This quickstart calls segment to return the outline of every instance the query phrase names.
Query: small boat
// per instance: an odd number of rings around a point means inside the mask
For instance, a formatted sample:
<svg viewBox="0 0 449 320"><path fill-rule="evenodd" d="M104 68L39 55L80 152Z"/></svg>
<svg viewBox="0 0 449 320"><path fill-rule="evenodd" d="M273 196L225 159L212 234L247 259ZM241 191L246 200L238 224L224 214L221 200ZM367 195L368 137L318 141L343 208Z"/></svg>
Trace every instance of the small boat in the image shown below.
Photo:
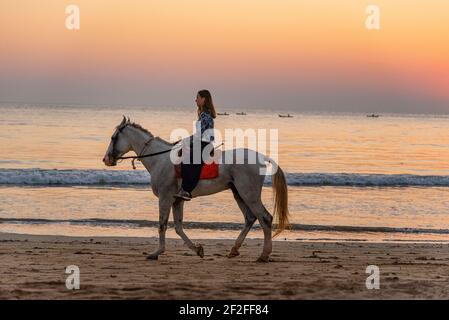
<svg viewBox="0 0 449 320"><path fill-rule="evenodd" d="M222 113L217 113L217 115L220 115L227 116L230 114L226 112Z"/></svg>
<svg viewBox="0 0 449 320"><path fill-rule="evenodd" d="M288 113L287 115L278 114L279 117L284 118L292 118L293 116Z"/></svg>
<svg viewBox="0 0 449 320"><path fill-rule="evenodd" d="M237 112L236 115L248 115L244 112Z"/></svg>
<svg viewBox="0 0 449 320"><path fill-rule="evenodd" d="M376 118L380 117L379 116L378 114L369 114L371 115L367 115L367 117Z"/></svg>

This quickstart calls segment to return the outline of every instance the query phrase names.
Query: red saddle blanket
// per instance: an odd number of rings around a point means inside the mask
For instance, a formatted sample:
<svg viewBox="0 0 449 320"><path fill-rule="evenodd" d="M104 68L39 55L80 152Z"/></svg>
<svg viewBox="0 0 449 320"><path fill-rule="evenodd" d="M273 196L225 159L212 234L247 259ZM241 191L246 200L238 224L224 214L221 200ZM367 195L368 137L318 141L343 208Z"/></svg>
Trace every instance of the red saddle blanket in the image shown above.
<svg viewBox="0 0 449 320"><path fill-rule="evenodd" d="M200 180L203 179L213 179L218 177L219 173L218 166L219 168L218 163L214 162L210 164L203 164L202 169L200 175ZM175 170L176 178L181 178L181 165L179 164L174 166Z"/></svg>

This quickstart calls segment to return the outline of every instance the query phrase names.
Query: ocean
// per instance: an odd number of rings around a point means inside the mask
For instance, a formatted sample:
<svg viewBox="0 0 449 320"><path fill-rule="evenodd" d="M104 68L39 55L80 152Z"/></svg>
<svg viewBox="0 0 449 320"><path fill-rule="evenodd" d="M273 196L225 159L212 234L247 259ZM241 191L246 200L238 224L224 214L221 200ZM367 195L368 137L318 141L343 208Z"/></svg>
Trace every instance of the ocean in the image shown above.
<svg viewBox="0 0 449 320"><path fill-rule="evenodd" d="M302 113L289 111L293 118L280 118L277 111L248 109L246 116L236 115L239 109L227 108L228 116L217 116L215 128L223 133L225 129L277 129L279 140L277 161L286 174L289 192L289 206L292 228L281 235L277 240L324 241L374 241L449 242L449 116L436 115L383 114L378 118L368 118L365 114L349 113ZM0 108L0 232L32 234L92 236L157 236L158 207L156 198L151 191L151 177L138 161L137 170L133 170L129 161L125 161L112 168L103 166L102 160L114 129L124 114L161 138L169 140L172 129L184 128L191 132L195 118L195 107L69 106L49 106L2 104ZM215 238L236 238L243 224L243 217L229 190L210 196L196 198L185 204L185 231L192 239ZM263 190L263 201L269 211L273 209L272 200L271 179L267 176ZM256 224L248 238L262 238L262 232ZM166 236L178 238L171 227Z"/></svg>

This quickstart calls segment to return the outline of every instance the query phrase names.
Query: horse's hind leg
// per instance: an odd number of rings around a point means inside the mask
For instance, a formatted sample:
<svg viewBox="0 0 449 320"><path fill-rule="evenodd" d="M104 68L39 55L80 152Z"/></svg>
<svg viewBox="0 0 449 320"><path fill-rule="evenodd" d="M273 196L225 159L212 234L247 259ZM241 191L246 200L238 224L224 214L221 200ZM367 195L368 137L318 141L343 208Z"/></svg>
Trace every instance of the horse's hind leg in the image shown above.
<svg viewBox="0 0 449 320"><path fill-rule="evenodd" d="M272 224L273 218L271 214L267 211L260 199L253 201L245 201L251 210L256 216L263 230L264 236L264 243L263 250L260 256L257 260L257 262L269 262L269 257L272 251Z"/></svg>
<svg viewBox="0 0 449 320"><path fill-rule="evenodd" d="M172 206L173 210L173 215L176 233L181 237L185 244L199 256L202 258L204 257L204 250L202 246L201 245L197 245L197 246L189 239L185 233L184 233L182 224L183 222L183 207L184 201L180 200L176 200Z"/></svg>
<svg viewBox="0 0 449 320"><path fill-rule="evenodd" d="M235 199L238 205L244 216L245 220L245 225L243 229L236 240L234 245L228 255L228 258L232 258L239 255L239 249L243 243L248 233L256 220L256 216L252 213L249 207L245 204L243 200L238 193L235 187L231 187Z"/></svg>
<svg viewBox="0 0 449 320"><path fill-rule="evenodd" d="M259 223L263 230L264 236L264 243L263 250L261 255L257 261L260 262L269 262L269 256L272 251L272 225L273 217L267 210L262 203L260 193L253 189L246 188L246 193L244 188L237 186L237 189L245 204L256 217L258 219Z"/></svg>

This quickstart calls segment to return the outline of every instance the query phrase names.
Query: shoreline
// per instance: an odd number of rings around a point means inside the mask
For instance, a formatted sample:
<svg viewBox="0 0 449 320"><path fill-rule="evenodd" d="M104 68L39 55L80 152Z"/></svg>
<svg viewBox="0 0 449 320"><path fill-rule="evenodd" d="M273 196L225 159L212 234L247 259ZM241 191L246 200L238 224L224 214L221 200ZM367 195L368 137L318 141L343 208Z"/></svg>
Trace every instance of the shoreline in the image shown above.
<svg viewBox="0 0 449 320"><path fill-rule="evenodd" d="M156 261L146 261L146 255L157 247L157 238L123 237L90 237L46 236L0 233L0 253L2 260L0 267L0 299L223 299L445 299L449 299L449 244L435 243L401 243L282 241L274 241L270 263L256 263L262 244L261 239L248 239L240 250L241 255L232 259L225 257L235 241L222 239L194 240L204 245L205 255L203 259L199 258L177 239L167 239L166 252ZM66 277L65 268L70 265L78 265L80 270L80 290L68 290L65 285ZM377 265L380 270L380 290L367 290L365 283L368 276L366 269L368 265Z"/></svg>
<svg viewBox="0 0 449 320"><path fill-rule="evenodd" d="M314 243L347 243L386 244L399 244L403 243L410 244L449 244L449 239L445 240L437 239L402 239L396 238L392 239L372 238L344 238L340 237L336 238L286 238L282 236L288 231L283 231L282 235L274 239L273 242L285 242ZM13 239L16 235L19 238L28 236L35 237L45 237L56 238L60 240L66 238L70 240L73 239L89 239L93 238L98 239L121 239L125 240L129 239L158 240L156 235L143 236L138 233L132 236L128 235L93 235L89 234L83 235L52 234L42 233L15 232L3 231L0 230L0 242L3 236L10 235ZM192 241L231 241L235 241L239 232L235 232L232 236L216 238L196 237L188 234ZM252 234L250 233L244 240L259 241L263 241L263 235L259 229L251 230ZM181 239L174 231L174 227L169 227L166 234L166 238L175 241ZM200 231L202 230L183 228L189 232ZM218 231L224 233L230 230L224 230L222 231ZM303 231L306 233L310 231Z"/></svg>

